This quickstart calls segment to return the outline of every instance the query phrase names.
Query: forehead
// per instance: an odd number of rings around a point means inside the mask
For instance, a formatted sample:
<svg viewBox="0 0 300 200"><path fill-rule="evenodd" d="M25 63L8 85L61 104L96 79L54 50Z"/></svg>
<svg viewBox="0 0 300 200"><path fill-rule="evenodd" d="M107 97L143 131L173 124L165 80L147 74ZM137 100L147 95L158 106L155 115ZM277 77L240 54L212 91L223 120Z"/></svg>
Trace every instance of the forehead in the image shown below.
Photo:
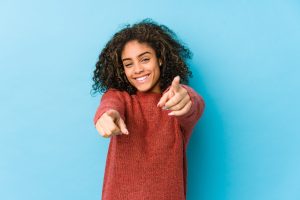
<svg viewBox="0 0 300 200"><path fill-rule="evenodd" d="M122 59L125 58L133 58L138 57L138 55L147 51L148 52L150 52L150 54L155 54L155 52L153 48L149 45L146 43L141 43L136 40L132 40L134 41L130 41L125 44L123 49L122 52L122 56L121 54Z"/></svg>

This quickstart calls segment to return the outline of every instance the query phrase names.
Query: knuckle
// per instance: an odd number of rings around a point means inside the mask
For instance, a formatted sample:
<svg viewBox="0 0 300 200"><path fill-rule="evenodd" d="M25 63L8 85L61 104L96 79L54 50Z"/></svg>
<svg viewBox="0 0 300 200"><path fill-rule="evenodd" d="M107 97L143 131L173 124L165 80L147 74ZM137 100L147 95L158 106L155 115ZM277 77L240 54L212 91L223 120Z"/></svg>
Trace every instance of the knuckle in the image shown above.
<svg viewBox="0 0 300 200"><path fill-rule="evenodd" d="M185 108L186 112L187 111L191 108L191 102L189 102Z"/></svg>
<svg viewBox="0 0 300 200"><path fill-rule="evenodd" d="M106 135L111 135L112 133L111 129L110 131L109 129L106 133Z"/></svg>
<svg viewBox="0 0 300 200"><path fill-rule="evenodd" d="M175 111L179 110L178 109L178 105L176 105L172 107L171 106L170 110Z"/></svg>
<svg viewBox="0 0 300 200"><path fill-rule="evenodd" d="M176 111L178 111L182 109L182 105L178 104L176 105L172 108Z"/></svg>
<svg viewBox="0 0 300 200"><path fill-rule="evenodd" d="M184 108L185 104L182 104L178 105L178 110L180 110Z"/></svg>
<svg viewBox="0 0 300 200"><path fill-rule="evenodd" d="M100 135L103 137L107 137L107 134L103 132L100 132Z"/></svg>
<svg viewBox="0 0 300 200"><path fill-rule="evenodd" d="M104 132L103 135L103 137L107 137L106 138L111 136L112 134L108 132Z"/></svg>

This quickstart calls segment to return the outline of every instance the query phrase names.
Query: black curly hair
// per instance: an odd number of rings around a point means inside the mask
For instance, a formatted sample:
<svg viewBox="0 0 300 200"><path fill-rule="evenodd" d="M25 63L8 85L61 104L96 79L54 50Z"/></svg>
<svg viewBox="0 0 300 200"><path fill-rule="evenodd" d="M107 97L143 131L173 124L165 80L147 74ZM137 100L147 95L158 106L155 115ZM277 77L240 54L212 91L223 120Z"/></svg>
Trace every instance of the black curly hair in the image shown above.
<svg viewBox="0 0 300 200"><path fill-rule="evenodd" d="M126 91L130 94L136 94L136 88L131 85L127 79L124 71L124 67L121 58L122 51L126 43L133 40L136 40L141 43L146 43L155 50L157 58L162 60L162 64L160 67L160 80L159 82L161 90L164 91L171 84L173 79L178 75L180 75L181 83L188 84L189 77L192 77L192 73L189 69L185 61L192 58L192 53L178 38L174 32L164 25L159 25L150 18L146 18L140 22L136 23L131 26L127 23L119 32L115 33L105 46L99 56L99 59L96 64L96 68L93 73L93 79L94 83L91 91L94 94L98 92L103 93L109 89L114 88L122 91Z"/></svg>

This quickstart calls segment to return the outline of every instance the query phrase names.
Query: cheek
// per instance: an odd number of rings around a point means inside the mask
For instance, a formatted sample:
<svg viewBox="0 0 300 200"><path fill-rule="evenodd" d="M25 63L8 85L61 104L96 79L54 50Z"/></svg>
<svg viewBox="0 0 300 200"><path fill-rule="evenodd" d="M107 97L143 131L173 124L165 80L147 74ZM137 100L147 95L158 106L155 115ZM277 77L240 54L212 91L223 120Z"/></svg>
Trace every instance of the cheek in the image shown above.
<svg viewBox="0 0 300 200"><path fill-rule="evenodd" d="M158 66L155 71L155 72L159 79L160 75L160 70Z"/></svg>
<svg viewBox="0 0 300 200"><path fill-rule="evenodd" d="M131 74L129 70L127 69L126 71L124 68L124 72L127 79L130 80L130 74Z"/></svg>

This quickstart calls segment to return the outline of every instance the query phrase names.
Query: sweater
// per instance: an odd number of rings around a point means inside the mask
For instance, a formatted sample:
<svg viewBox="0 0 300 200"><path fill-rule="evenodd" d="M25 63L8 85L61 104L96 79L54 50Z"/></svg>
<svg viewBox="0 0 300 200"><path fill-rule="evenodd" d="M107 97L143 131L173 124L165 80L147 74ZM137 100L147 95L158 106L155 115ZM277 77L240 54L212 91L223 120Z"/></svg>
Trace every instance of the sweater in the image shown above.
<svg viewBox="0 0 300 200"><path fill-rule="evenodd" d="M101 101L94 116L94 125L97 121L107 110L112 109L117 110L124 121L129 132L129 135L119 135L111 136L107 154L103 185L102 188L102 200L185 200L187 188L187 166L186 149L194 127L204 111L205 104L203 98L190 87L186 85L180 84L187 90L193 104L187 114L180 116L168 116L169 111L156 106L162 96L169 88L162 93L149 93L141 92L131 95L125 91L121 91L114 89L110 89L102 95Z"/></svg>

